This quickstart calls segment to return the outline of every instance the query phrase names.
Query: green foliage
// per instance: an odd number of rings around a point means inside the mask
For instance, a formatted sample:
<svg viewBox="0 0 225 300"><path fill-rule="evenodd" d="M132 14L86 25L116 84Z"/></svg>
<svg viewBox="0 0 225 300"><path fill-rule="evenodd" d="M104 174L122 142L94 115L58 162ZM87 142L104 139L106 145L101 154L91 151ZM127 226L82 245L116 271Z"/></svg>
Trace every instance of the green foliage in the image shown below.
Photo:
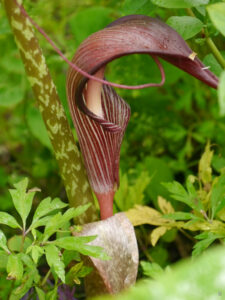
<svg viewBox="0 0 225 300"><path fill-rule="evenodd" d="M89 205L81 207L67 209L62 215L61 210L69 205L64 203L58 198L52 199L49 197L45 198L38 206L34 213L29 226L27 224L27 218L30 213L35 194L38 189L27 190L28 186L28 179L26 178L14 185L15 189L10 189L10 193L13 199L14 205L22 220L23 228L16 219L4 212L0 212L1 223L10 227L20 229L22 235L13 235L8 241L3 231L0 231L0 248L4 250L0 252L0 261L2 260L1 268L5 269L7 273L7 280L11 280L15 281L15 286L10 292L9 299L18 300L22 297L34 286L38 296L47 299L44 295L50 295L57 293L57 289L62 283L66 283L66 268L71 269L68 281L73 282L80 283L79 278L85 277L92 269L83 265L83 263L74 264L74 260L80 260L79 253L103 259L108 259L108 257L103 251L101 247L86 245L97 237L95 236L79 237L71 235L71 229L73 232L76 228L70 229L70 220L85 212ZM43 279L39 273L40 264L43 268L43 256L46 260L49 268ZM55 280L55 284L53 288L46 280L52 276ZM62 237L57 237L57 233L62 231L66 236ZM72 267L68 267L68 263L72 263ZM71 250L66 253L63 249ZM51 237L54 234L56 238Z"/></svg>
<svg viewBox="0 0 225 300"><path fill-rule="evenodd" d="M201 300L217 298L222 299L225 292L224 277L224 247L220 247L208 252L197 259L193 261L187 260L177 265L170 271L165 273L156 280L146 280L140 283L135 287L121 295L115 296L114 299L119 300L133 300L137 299L144 300L156 300L160 298L165 300L174 299L191 300L196 299ZM104 296L95 299L107 300L112 298Z"/></svg>
<svg viewBox="0 0 225 300"><path fill-rule="evenodd" d="M211 5L208 6L207 9L211 19L216 28L225 36L225 22L224 18L225 10L225 3L219 2L221 3L218 3Z"/></svg>
<svg viewBox="0 0 225 300"><path fill-rule="evenodd" d="M177 31L183 38L185 40L189 39L193 37L201 31L203 27L203 23L198 19L194 17L186 16L172 16L174 17L170 17L167 21L167 24Z"/></svg>
<svg viewBox="0 0 225 300"><path fill-rule="evenodd" d="M185 8L194 7L207 4L209 3L209 0L152 0L153 3L159 6L161 6L167 8Z"/></svg>

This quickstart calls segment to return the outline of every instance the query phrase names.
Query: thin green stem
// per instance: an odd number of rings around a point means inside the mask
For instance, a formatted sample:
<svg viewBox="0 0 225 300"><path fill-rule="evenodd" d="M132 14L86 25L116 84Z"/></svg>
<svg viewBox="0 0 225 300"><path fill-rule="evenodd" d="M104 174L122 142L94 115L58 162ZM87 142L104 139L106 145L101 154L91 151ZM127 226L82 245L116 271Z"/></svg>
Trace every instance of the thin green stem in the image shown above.
<svg viewBox="0 0 225 300"><path fill-rule="evenodd" d="M43 287L46 283L51 273L51 269L49 269L49 270L46 274L41 283L41 287Z"/></svg>
<svg viewBox="0 0 225 300"><path fill-rule="evenodd" d="M225 69L225 60L221 54L217 47L213 41L210 37L207 37L206 40L207 44L211 50L214 56L220 65Z"/></svg>
<svg viewBox="0 0 225 300"><path fill-rule="evenodd" d="M223 69L225 69L225 60L221 54L219 50L212 39L209 35L207 31L203 27L202 31L202 35L206 37L206 42L212 53L216 59ZM189 16L194 17L196 17L192 9L191 8L187 8L186 10Z"/></svg>

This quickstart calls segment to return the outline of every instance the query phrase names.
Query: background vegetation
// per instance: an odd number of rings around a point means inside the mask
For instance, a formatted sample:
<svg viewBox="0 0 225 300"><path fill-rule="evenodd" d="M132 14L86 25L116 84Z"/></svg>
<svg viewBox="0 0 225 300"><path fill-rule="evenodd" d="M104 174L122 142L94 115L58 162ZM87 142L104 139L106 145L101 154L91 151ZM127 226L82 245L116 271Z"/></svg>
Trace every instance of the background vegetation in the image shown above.
<svg viewBox="0 0 225 300"><path fill-rule="evenodd" d="M224 223L225 217L225 122L223 101L225 81L223 73L225 54L224 31L225 23L218 25L219 15L225 13L225 2L210 0L210 4L220 3L221 7L205 10L209 1L187 1L127 0L123 1L111 0L69 0L63 1L25 0L24 4L31 17L47 32L70 60L79 44L90 34L102 28L115 19L127 14L143 14L153 17L159 17L179 32L198 56L217 76L221 76L220 105L216 91L167 63L162 62L166 75L166 82L163 87L132 91L118 90L119 94L130 104L132 112L131 119L123 143L121 153L121 186L115 197L115 211L127 211L136 228L141 261L138 278L149 277L156 278L174 263L193 254L198 255L212 243L219 244L224 243L225 231ZM31 187L38 186L42 193L37 193L34 199L32 210L35 210L41 200L47 196L58 197L63 201L67 202L65 190L58 173L58 168L46 130L24 71L3 7L0 7L0 176L0 210L17 217L8 189L25 177L29 178ZM159 81L160 76L153 61L146 55L133 55L116 60L107 66L107 79L118 83L135 84ZM65 90L66 72L68 67L41 36L39 36L46 60L71 125ZM0 268L0 299L7 299L12 282L5 279L5 270ZM145 218L141 214L141 206L134 213L143 219L142 223L138 222L130 209L136 204L154 208ZM76 297L82 300L83 290L82 285L76 287ZM9 238L13 235L13 231L3 225L5 235ZM218 57L208 39L213 40L222 58ZM175 3L199 2L199 6L193 7ZM196 198L200 199L199 205L192 204ZM158 211L157 220L152 219Z"/></svg>

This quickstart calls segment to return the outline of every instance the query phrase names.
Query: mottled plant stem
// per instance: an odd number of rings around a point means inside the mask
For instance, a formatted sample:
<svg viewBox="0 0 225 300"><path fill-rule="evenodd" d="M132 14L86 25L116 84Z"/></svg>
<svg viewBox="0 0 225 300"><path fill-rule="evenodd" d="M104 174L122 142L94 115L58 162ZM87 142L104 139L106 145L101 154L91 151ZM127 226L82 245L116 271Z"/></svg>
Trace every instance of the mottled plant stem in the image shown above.
<svg viewBox="0 0 225 300"><path fill-rule="evenodd" d="M78 221L81 223L91 222L97 219L96 211L93 198L82 162L80 153L75 143L74 138L53 81L51 77L43 54L33 30L32 25L28 19L24 16L14 0L2 0L13 32L16 43L20 51L28 79L32 87L39 108L46 126L49 137L53 146L56 159L59 165L60 173L64 183L69 201L72 207L92 202L92 204L83 217Z"/></svg>

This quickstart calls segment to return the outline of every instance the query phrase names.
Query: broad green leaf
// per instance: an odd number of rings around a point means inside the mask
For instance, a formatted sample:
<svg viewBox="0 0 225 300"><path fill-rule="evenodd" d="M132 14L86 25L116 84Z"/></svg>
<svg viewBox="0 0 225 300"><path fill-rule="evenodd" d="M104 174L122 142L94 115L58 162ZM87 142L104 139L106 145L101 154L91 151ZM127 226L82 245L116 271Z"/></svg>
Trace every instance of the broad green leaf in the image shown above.
<svg viewBox="0 0 225 300"><path fill-rule="evenodd" d="M213 155L213 151L210 150L210 142L207 142L207 144L205 148L205 150L199 162L199 167L198 165L199 171L199 177L202 181L204 185L211 183L212 179L212 171L211 164Z"/></svg>
<svg viewBox="0 0 225 300"><path fill-rule="evenodd" d="M71 30L78 44L79 44L86 38L91 34L97 31L102 29L106 26L113 21L113 19L112 15L114 11L110 8L106 7L94 6L91 7L78 12L75 16L73 15L69 22L70 26L71 26Z"/></svg>
<svg viewBox="0 0 225 300"><path fill-rule="evenodd" d="M44 291L37 287L35 287L35 289L37 293L39 300L46 300L45 294L46 295Z"/></svg>
<svg viewBox="0 0 225 300"><path fill-rule="evenodd" d="M35 192L34 191L30 192L26 192L28 185L28 178L23 179L23 180L16 184L14 184L15 188L16 189L11 189L9 190L13 200L14 205L17 211L21 217L23 222L23 227L25 228L26 221L27 217L29 214L31 209L33 198L35 194Z"/></svg>
<svg viewBox="0 0 225 300"><path fill-rule="evenodd" d="M187 8L194 7L207 4L209 3L209 0L151 0L154 4L162 7L169 8Z"/></svg>
<svg viewBox="0 0 225 300"><path fill-rule="evenodd" d="M16 219L9 214L5 212L0 212L0 224L4 224L10 226L12 228L21 228L21 226L17 223Z"/></svg>
<svg viewBox="0 0 225 300"><path fill-rule="evenodd" d="M79 206L76 208L70 208L63 214L62 219L62 223L65 224L72 219L84 213L88 208L89 206L90 208L90 204L85 204L87 205Z"/></svg>
<svg viewBox="0 0 225 300"><path fill-rule="evenodd" d="M7 246L7 240L5 234L4 235L3 231L0 230L0 248L2 248L4 250L8 253L10 253L10 252Z"/></svg>
<svg viewBox="0 0 225 300"><path fill-rule="evenodd" d="M56 198L52 200L50 199L52 198L48 197L44 199L43 199L38 206L34 214L33 220L32 224L34 224L37 220L46 215L52 212L57 209L61 209L69 205L63 202L58 198ZM32 225L31 227L33 227Z"/></svg>
<svg viewBox="0 0 225 300"><path fill-rule="evenodd" d="M58 300L58 294L57 290L58 292L58 287L56 286L53 290L49 291L46 295L46 300Z"/></svg>
<svg viewBox="0 0 225 300"><path fill-rule="evenodd" d="M80 261L81 259L80 254L76 251L69 250L65 250L63 253L63 260L66 267L70 262L74 260L76 261Z"/></svg>
<svg viewBox="0 0 225 300"><path fill-rule="evenodd" d="M4 86L0 85L0 106L5 107L12 107L16 105L22 101L24 92L21 88L21 85L18 85L18 84L14 86L7 83L8 84L2 85ZM8 82L10 82L9 80Z"/></svg>
<svg viewBox="0 0 225 300"><path fill-rule="evenodd" d="M194 17L186 16L172 16L167 20L167 24L170 26L180 34L183 38L185 40L189 39L193 37L201 31L203 27L203 23L198 19Z"/></svg>
<svg viewBox="0 0 225 300"><path fill-rule="evenodd" d="M141 261L140 264L143 270L143 274L148 277L150 277L154 279L158 279L163 273L164 272L162 268L159 264L155 263L145 262L147 261Z"/></svg>
<svg viewBox="0 0 225 300"><path fill-rule="evenodd" d="M52 150L52 146L43 120L41 114L37 108L30 106L29 106L27 110L27 116L26 114L27 120L27 122L31 132L35 138L36 138L45 146L51 150Z"/></svg>
<svg viewBox="0 0 225 300"><path fill-rule="evenodd" d="M125 0L122 6L122 10L123 14L127 15L134 14L146 14L149 12L153 13L152 12L154 8L154 6L151 1L152 0Z"/></svg>
<svg viewBox="0 0 225 300"><path fill-rule="evenodd" d="M220 2L218 3L217 3L207 6L207 10L212 21L215 27L225 36L225 17L224 19L225 13L225 3Z"/></svg>
<svg viewBox="0 0 225 300"><path fill-rule="evenodd" d="M7 268L8 278L10 279L17 280L21 280L23 276L23 264L19 256L18 255L10 254L8 260L7 264Z"/></svg>
<svg viewBox="0 0 225 300"><path fill-rule="evenodd" d="M81 236L79 237L66 237L58 239L54 242L54 244L62 248L69 250L74 250L79 252L84 255L92 256L96 258L99 258L103 260L107 260L109 257L103 252L103 248L98 246L86 245L86 243L88 243L92 241L97 237L95 236Z"/></svg>
<svg viewBox="0 0 225 300"><path fill-rule="evenodd" d="M2 268L6 268L7 264L8 258L9 257L7 253L6 255L6 252L2 250L0 250L0 269Z"/></svg>
<svg viewBox="0 0 225 300"><path fill-rule="evenodd" d="M217 177L216 182L213 183L211 194L210 203L211 201L212 219L225 205L225 174L222 174L218 179Z"/></svg>
<svg viewBox="0 0 225 300"><path fill-rule="evenodd" d="M221 74L219 83L218 92L219 107L220 115L223 116L225 115L225 72L224 70Z"/></svg>
<svg viewBox="0 0 225 300"><path fill-rule="evenodd" d="M26 236L23 242L23 238L22 235L15 235L9 239L8 242L8 246L10 250L11 251L15 252L20 252L22 248L22 242L23 244L23 250L26 250L32 243L31 239Z"/></svg>
<svg viewBox="0 0 225 300"><path fill-rule="evenodd" d="M65 282L65 269L64 271L65 266L61 258L61 254L59 250L55 245L51 244L44 247L45 248L46 258L47 262L51 269L52 267L53 269L57 275L62 281L64 284Z"/></svg>
<svg viewBox="0 0 225 300"><path fill-rule="evenodd" d="M210 68L210 72L211 70L216 76L220 76L220 75L223 70L221 66L218 62L213 54L210 53L208 54L204 57L203 62L205 66Z"/></svg>
<svg viewBox="0 0 225 300"><path fill-rule="evenodd" d="M151 242L153 247L155 246L161 236L162 237L168 230L172 229L169 227L161 226L156 228L151 232L150 239Z"/></svg>

